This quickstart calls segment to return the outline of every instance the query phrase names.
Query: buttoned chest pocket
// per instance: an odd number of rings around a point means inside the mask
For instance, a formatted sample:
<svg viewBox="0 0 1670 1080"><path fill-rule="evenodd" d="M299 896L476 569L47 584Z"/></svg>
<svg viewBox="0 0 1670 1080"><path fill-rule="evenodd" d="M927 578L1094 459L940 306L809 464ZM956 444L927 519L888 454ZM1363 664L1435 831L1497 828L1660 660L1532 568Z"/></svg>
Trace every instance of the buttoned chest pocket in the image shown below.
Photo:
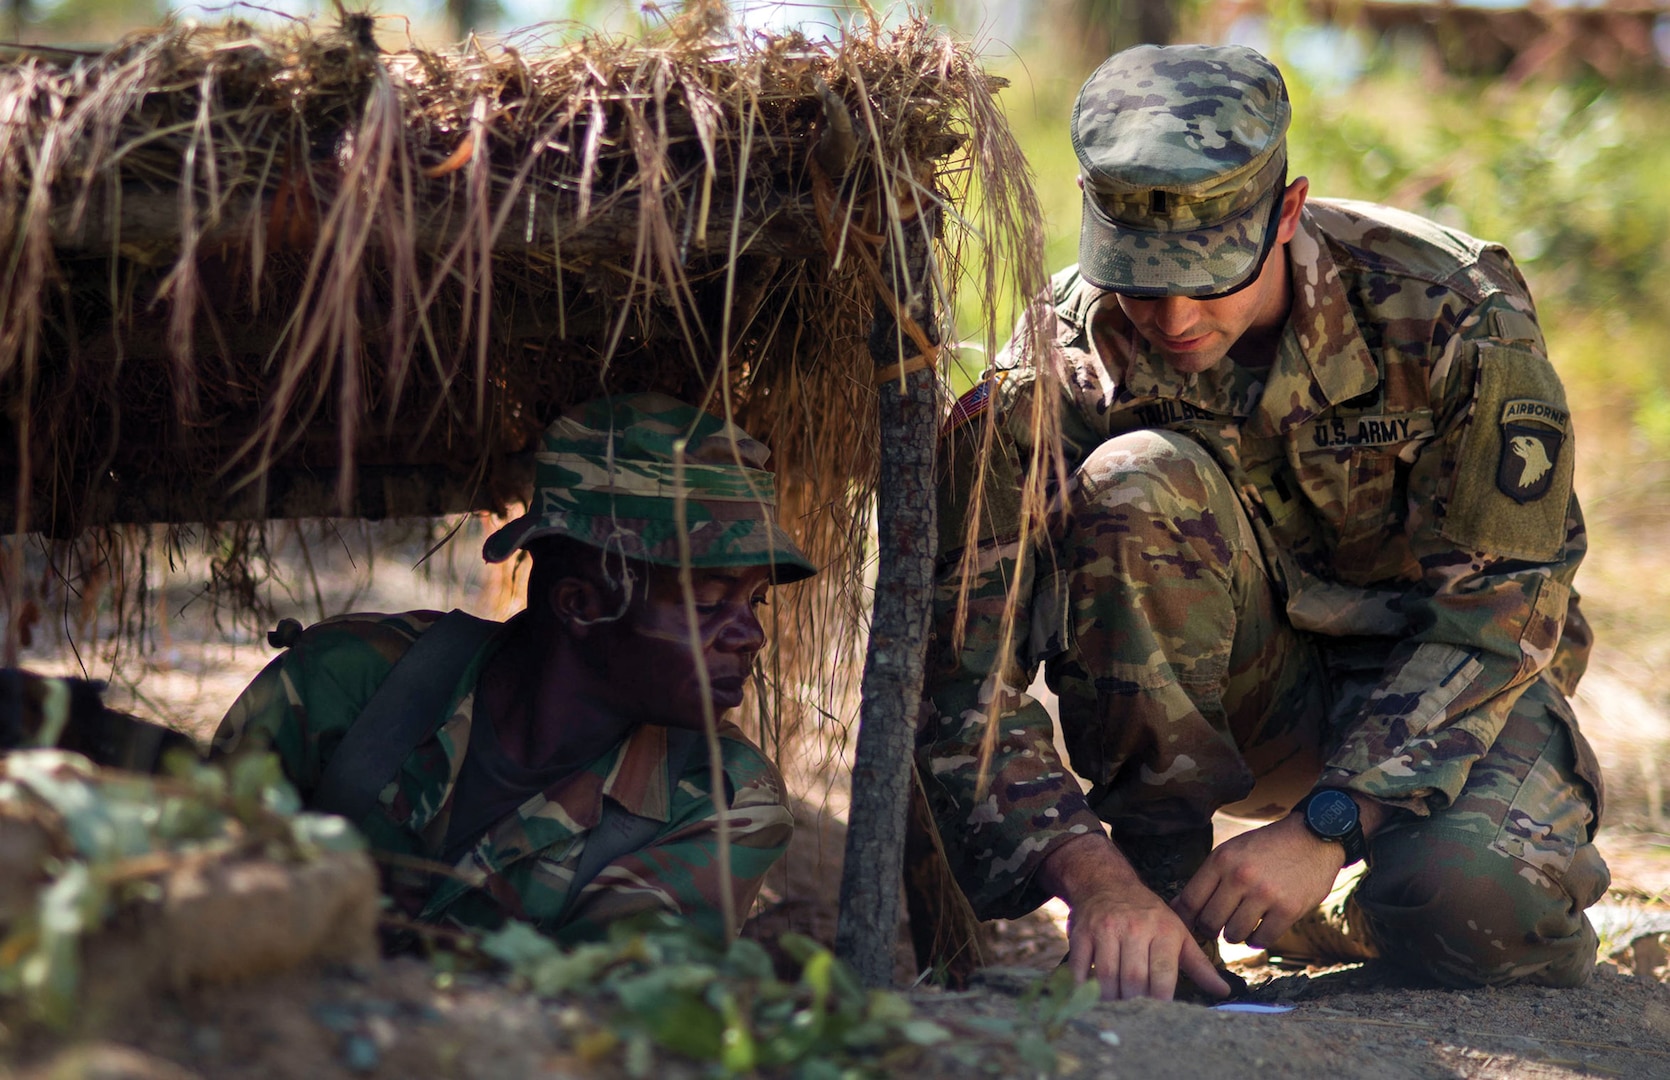
<svg viewBox="0 0 1670 1080"><path fill-rule="evenodd" d="M1367 584L1401 576L1413 560L1402 530L1407 511L1407 477L1420 449L1432 438L1434 429L1430 413L1372 415L1330 415L1297 428L1294 448L1300 487L1332 537L1330 563L1337 579L1348 584Z"/></svg>

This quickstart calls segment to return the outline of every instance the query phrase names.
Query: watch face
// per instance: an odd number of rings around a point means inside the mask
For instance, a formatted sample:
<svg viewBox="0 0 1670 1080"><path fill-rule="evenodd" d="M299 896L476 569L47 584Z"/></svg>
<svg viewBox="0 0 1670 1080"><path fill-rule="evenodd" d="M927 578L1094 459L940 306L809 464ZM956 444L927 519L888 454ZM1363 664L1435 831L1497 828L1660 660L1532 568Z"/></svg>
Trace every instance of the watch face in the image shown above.
<svg viewBox="0 0 1670 1080"><path fill-rule="evenodd" d="M1329 789L1317 793L1308 804L1305 811L1306 822L1312 830L1320 836L1328 838L1342 838L1349 834L1357 825L1359 817L1357 806L1351 796L1341 790Z"/></svg>

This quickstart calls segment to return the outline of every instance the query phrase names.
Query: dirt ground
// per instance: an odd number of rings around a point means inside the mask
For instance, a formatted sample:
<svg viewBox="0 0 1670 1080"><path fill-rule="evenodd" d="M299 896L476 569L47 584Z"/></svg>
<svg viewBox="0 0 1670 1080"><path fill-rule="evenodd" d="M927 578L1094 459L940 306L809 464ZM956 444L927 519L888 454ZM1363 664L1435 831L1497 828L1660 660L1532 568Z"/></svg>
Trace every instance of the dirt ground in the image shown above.
<svg viewBox="0 0 1670 1080"><path fill-rule="evenodd" d="M1070 1023L1056 1044L1064 1076L1367 1078L1452 1078L1663 1077L1670 1074L1670 986L1602 964L1584 991L1520 989L1460 993L1409 987L1383 972L1354 969L1324 974L1272 974L1255 995L1294 1006L1284 1015L1250 1015L1170 1002L1105 1003ZM577 1048L596 1020L573 1004L545 1003L464 978L442 992L423 963L407 960L385 964L367 979L335 974L178 996L126 1016L99 1040L83 1042L43 1061L36 1046L21 1055L21 1076L295 1078L449 1076L471 1078L624 1076L617 1060L586 1062ZM1023 972L1005 967L968 992L912 992L918 1011L951 1029L956 1038L903 1063L894 1072L924 1078L1031 1075L1029 1069L979 1026L983 1018L1013 1016ZM658 1063L656 1076L699 1076L689 1065Z"/></svg>
<svg viewBox="0 0 1670 1080"><path fill-rule="evenodd" d="M1269 966L1260 953L1231 963L1251 984L1242 1002L1287 1009L1274 1015L1234 1012L1181 1003L1105 1003L1067 1024L1056 1043L1062 1076L1455 1078L1670 1077L1670 972L1658 933L1670 929L1670 909L1626 881L1609 898L1598 922L1618 949L1618 935L1640 943L1599 964L1588 987L1567 991L1527 988L1457 992L1420 986L1377 964L1296 971ZM106 1001L69 1039L18 1025L0 1031L0 1076L170 1079L189 1076L239 1078L461 1077L625 1077L619 1053L590 1060L587 1038L608 1020L585 1001L541 1001L483 973L441 977L426 962L402 957L355 970L303 972L252 984ZM919 986L906 992L920 1014L951 1030L953 1040L891 1061L888 1073L926 1078L1036 1075L988 1025L1020 1015L1022 991L1058 963L1065 950L1061 906L1054 904L1020 921L990 924L994 962L966 992ZM826 814L805 824L775 884L768 884L755 932L796 929L829 941L833 934L838 873L818 871L838 862L843 829ZM1610 845L1617 866L1663 872L1662 837L1635 832L1629 844ZM674 1078L702 1076L695 1065L659 1060L652 1075ZM910 983L910 949L901 941L899 984Z"/></svg>
<svg viewBox="0 0 1670 1080"><path fill-rule="evenodd" d="M1232 962L1253 985L1247 1000L1292 1009L1261 1015L1158 1002L1104 1003L1068 1025L1056 1044L1064 1076L1461 1078L1670 1077L1670 971L1662 945L1670 922L1670 829L1663 820L1662 766L1670 746L1670 700L1656 675L1670 659L1670 630L1660 614L1670 594L1670 554L1654 539L1662 521L1618 510L1602 496L1592 517L1599 555L1584 571L1585 606L1603 641L1575 705L1608 774L1608 820L1598 840L1614 874L1613 889L1595 915L1608 953L1585 988L1567 991L1526 988L1458 992L1415 986L1376 965L1295 972L1266 966L1256 954ZM73 1038L51 1037L0 1018L0 1077L470 1077L623 1077L619 1055L587 1061L585 1035L607 1021L581 1003L537 1001L487 977L465 974L446 983L421 961L382 961L365 970L300 973L251 985L151 994L85 1019ZM945 1044L891 1061L888 1072L922 1078L1036 1075L989 1028L990 1017L1015 1017L1021 988L1056 965L1066 950L1059 904L1015 922L991 925L994 964L970 991L909 990L916 1007L957 1036ZM206 733L238 690L272 655L253 628L210 627L179 592L159 593L147 651L129 657L112 686L113 703ZM800 762L789 778L810 805L792 851L762 893L762 924L832 941L842 833L838 759ZM469 557L459 556L460 571L419 580L386 572L351 600L355 611L466 604L489 616ZM338 555L363 565L371 552L399 570L425 540L342 539ZM23 660L36 671L80 674L77 657L43 639ZM292 611L306 621L342 607L300 587ZM661 1062L654 1076L698 1076L693 1065ZM347 573L321 549L314 552L321 576ZM899 986L913 981L908 946L900 945ZM102 678L105 650L90 649L88 673Z"/></svg>
<svg viewBox="0 0 1670 1080"><path fill-rule="evenodd" d="M1651 901L1663 892L1668 838L1622 829L1606 847L1619 880L1600 921L1614 949L1642 931L1638 944L1599 964L1588 987L1570 991L1524 988L1459 992L1419 986L1378 965L1288 972L1254 955L1231 963L1252 986L1243 1001L1291 1008L1274 1016L1229 1012L1183 1003L1105 1003L1069 1023L1055 1043L1062 1076L1459 1078L1670 1077L1670 972L1658 933L1670 929L1670 907ZM66 1039L21 1026L0 1027L0 1077L171 1080L180 1077L274 1078L521 1077L626 1077L619 1053L593 1060L586 1040L609 1021L586 1002L537 1000L483 974L442 978L424 961L383 960L358 970L303 972L244 986L204 987L119 1001L83 1018L81 1029ZM923 1078L1018 1077L1037 1075L986 1024L1020 1017L1022 991L1057 963L1066 949L1059 903L1022 920L990 925L994 964L964 993L919 986L907 993L917 1011L955 1034L948 1043L894 1059L886 1072ZM833 938L841 827L828 816L801 829L792 855L765 894L763 930L799 929L827 942ZM656 1062L655 1077L698 1077L702 1070L677 1060ZM897 981L908 986L912 967L908 946L901 941Z"/></svg>

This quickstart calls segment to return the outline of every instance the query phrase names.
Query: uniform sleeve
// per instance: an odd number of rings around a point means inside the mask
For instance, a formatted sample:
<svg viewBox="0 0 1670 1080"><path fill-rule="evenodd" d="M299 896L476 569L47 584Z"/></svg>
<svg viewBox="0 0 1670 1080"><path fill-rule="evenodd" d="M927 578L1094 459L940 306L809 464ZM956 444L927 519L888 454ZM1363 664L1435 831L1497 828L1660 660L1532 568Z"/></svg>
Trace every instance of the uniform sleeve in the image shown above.
<svg viewBox="0 0 1670 1080"><path fill-rule="evenodd" d="M210 754L217 758L250 751L270 750L278 755L286 776L309 802L333 751L412 638L385 622L326 622L308 628L294 644L266 666L234 702L215 732Z"/></svg>
<svg viewBox="0 0 1670 1080"><path fill-rule="evenodd" d="M1033 879L1041 862L1066 840L1102 827L1054 748L1054 724L1046 710L1025 692L1037 670L1036 657L1049 652L1048 600L1034 589L1041 550L1033 548L1023 560L1013 499L1019 487L1018 454L1003 437L985 459L986 483L999 497L985 503L964 609L958 615L963 582L963 528L978 455L974 439L954 430L942 448L941 517L941 567L936 580L931 637L917 741L917 762L951 868L977 915L984 919L1021 916L1050 897ZM1017 583L1022 602L1005 639L1004 609L1011 582ZM981 763L988 730L994 736L983 785ZM995 730L988 721L996 702Z"/></svg>
<svg viewBox="0 0 1670 1080"><path fill-rule="evenodd" d="M1393 651L1381 680L1330 759L1319 785L1347 788L1421 814L1446 807L1457 797L1474 762L1493 744L1519 694L1552 662L1562 635L1575 572L1586 550L1586 535L1572 485L1574 446L1564 391L1546 353L1523 287L1496 293L1461 321L1433 371L1436 436L1411 465L1404 526L1421 569L1421 581L1406 594L1402 607L1412 634Z"/></svg>
<svg viewBox="0 0 1670 1080"><path fill-rule="evenodd" d="M710 779L706 755L695 755L675 791L670 822L650 846L612 861L588 884L554 936L565 943L601 938L611 923L645 913L662 912L677 913L715 937L723 936L719 865L719 815L709 789ZM768 870L784 855L795 826L781 776L757 748L739 736L721 738L729 804L723 815L729 827L732 894L738 919L746 918Z"/></svg>

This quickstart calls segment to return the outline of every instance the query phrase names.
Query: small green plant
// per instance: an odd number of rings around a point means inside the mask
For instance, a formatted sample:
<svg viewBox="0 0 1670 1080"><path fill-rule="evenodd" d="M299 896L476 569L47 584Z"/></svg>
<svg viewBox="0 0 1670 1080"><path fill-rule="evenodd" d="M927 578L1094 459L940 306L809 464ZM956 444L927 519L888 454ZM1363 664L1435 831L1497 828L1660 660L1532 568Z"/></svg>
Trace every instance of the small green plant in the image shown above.
<svg viewBox="0 0 1670 1080"><path fill-rule="evenodd" d="M185 754L172 763L174 776L156 777L99 769L81 755L50 749L17 751L0 758L0 827L9 838L4 869L9 879L0 908L0 995L21 1000L30 1014L51 1025L62 1025L72 1017L79 982L81 940L97 931L124 903L156 898L158 877L180 861L245 853L290 861L333 850L358 850L363 843L342 818L300 812L298 796L283 779L276 756L250 755L223 765L206 765Z"/></svg>
<svg viewBox="0 0 1670 1080"><path fill-rule="evenodd" d="M507 965L534 993L543 996L575 995L603 1003L609 1018L609 1032L581 1036L577 1044L583 1055L596 1056L622 1049L628 1073L638 1078L653 1075L658 1049L708 1064L714 1076L765 1074L817 1080L877 1075L905 1065L924 1048L948 1041L953 1035L944 1025L918 1016L903 995L864 988L826 948L801 935L784 934L779 945L800 968L794 980L778 979L766 949L746 938L724 947L667 918L645 928L616 927L608 941L565 950L523 923L514 923L483 940L483 951ZM1066 1022L1096 1002L1095 984L1075 988L1069 971L1039 981L1022 999L1019 1021L970 1020L968 1027L1012 1046L1028 1067L1049 1075L1057 1068L1051 1042Z"/></svg>

